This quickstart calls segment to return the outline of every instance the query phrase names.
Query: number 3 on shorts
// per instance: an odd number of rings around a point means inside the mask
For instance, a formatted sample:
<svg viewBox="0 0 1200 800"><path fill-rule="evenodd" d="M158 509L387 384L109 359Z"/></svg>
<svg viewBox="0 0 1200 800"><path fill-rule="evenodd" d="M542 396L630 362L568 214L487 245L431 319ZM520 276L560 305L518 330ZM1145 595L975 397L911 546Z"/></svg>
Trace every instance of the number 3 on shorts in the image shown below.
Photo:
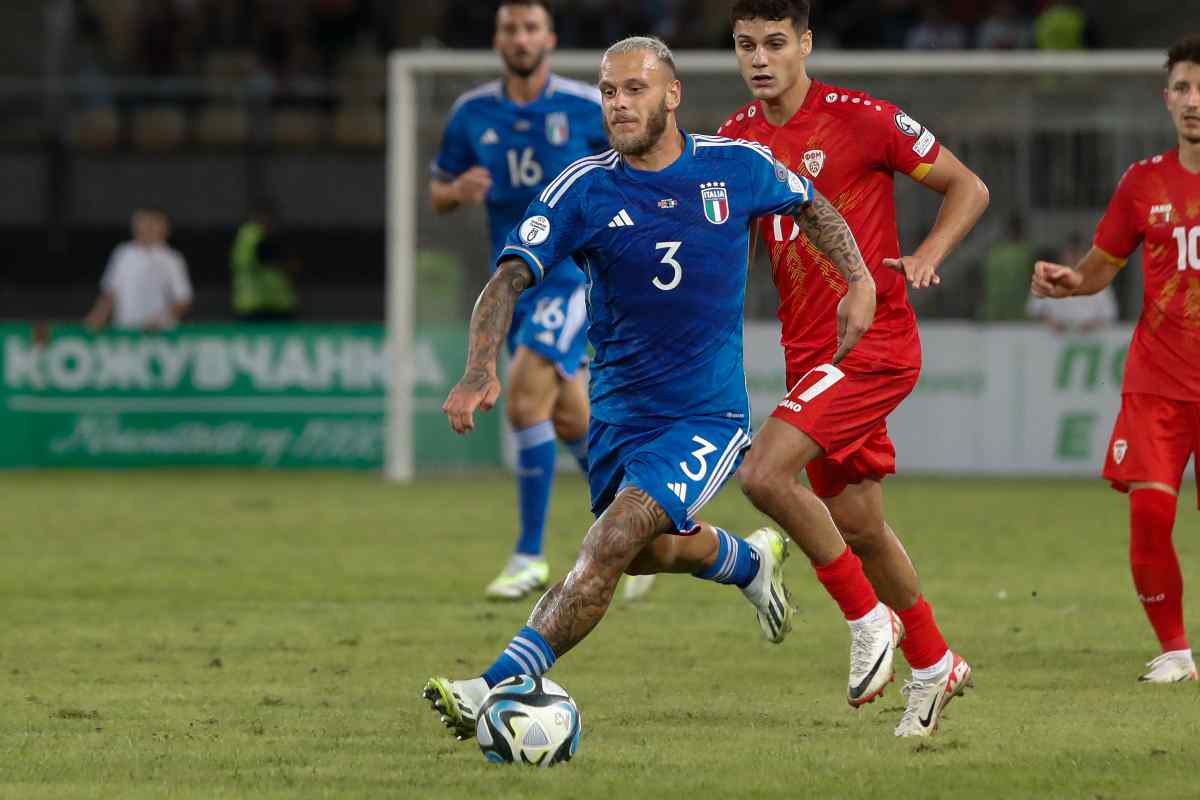
<svg viewBox="0 0 1200 800"><path fill-rule="evenodd" d="M679 465L683 472L691 481L696 482L705 478L708 472L707 455L715 452L718 448L710 442L703 438L697 435L692 437L692 441L700 445L700 447L692 452L692 456L698 460L700 464L700 468L698 473L691 470L687 462L679 462Z"/></svg>

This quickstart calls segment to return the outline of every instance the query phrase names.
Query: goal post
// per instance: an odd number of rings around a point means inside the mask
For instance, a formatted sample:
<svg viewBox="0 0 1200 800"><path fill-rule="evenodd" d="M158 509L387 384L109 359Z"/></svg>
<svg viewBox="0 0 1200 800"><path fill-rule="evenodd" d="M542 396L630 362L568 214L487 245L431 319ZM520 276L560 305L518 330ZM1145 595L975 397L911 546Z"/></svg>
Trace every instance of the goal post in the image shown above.
<svg viewBox="0 0 1200 800"><path fill-rule="evenodd" d="M833 51L815 54L809 61L812 75L828 82L848 84L899 104L939 134L958 153L962 148L992 188L993 220L1007 207L1054 208L1054 214L1031 214L1038 226L1056 225L1094 213L1098 195L1110 191L1125 164L1163 142L1169 127L1152 82L1163 74L1164 55L1158 51L1038 52L956 52L938 53ZM452 100L465 89L500 74L499 56L489 51L410 50L394 52L388 61L387 326L390 367L385 474L391 480L410 481L422 466L416 454L414 421L423 406L414 399L419 379L418 318L425 304L417 271L421 249L435 244L447 252L462 250L463 274L475 278L486 265L487 242L478 220L428 221L428 160L436 149ZM682 51L675 54L685 96L681 118L690 129L713 132L731 111L748 101L731 51ZM552 55L554 71L588 81L595 79L602 53L590 51L562 51ZM913 224L907 224L901 207L902 232L932 220L928 198L913 198ZM459 301L463 341L469 305ZM1081 165L1094 165L1094 174L1078 175ZM767 319L773 310L764 307L751 312ZM436 410L427 398L425 414Z"/></svg>

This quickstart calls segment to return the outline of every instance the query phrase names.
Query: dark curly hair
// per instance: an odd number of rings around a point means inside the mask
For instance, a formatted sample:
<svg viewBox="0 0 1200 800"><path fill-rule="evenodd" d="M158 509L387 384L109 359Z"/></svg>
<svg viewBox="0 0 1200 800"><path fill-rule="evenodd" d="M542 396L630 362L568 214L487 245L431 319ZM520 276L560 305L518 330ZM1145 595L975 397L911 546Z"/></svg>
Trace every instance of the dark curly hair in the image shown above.
<svg viewBox="0 0 1200 800"><path fill-rule="evenodd" d="M1166 68L1169 74L1177 64L1185 62L1200 64L1200 35L1193 34L1183 38L1170 47L1167 53Z"/></svg>
<svg viewBox="0 0 1200 800"><path fill-rule="evenodd" d="M791 19L797 33L802 33L809 28L811 4L808 0L735 0L730 12L731 25L743 20L762 19L772 21Z"/></svg>

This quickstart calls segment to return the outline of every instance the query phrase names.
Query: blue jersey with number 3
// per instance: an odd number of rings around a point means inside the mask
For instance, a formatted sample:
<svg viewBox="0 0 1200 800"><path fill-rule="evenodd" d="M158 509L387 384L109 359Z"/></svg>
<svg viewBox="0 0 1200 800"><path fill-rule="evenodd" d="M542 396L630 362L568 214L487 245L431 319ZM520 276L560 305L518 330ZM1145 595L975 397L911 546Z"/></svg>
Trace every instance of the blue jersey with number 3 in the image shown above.
<svg viewBox="0 0 1200 800"><path fill-rule="evenodd" d="M684 134L683 154L669 167L653 173L632 168L614 151L577 161L555 178L529 207L521 224L512 230L499 258L519 256L529 264L539 282L550 276L564 258L573 257L588 277L589 336L595 352L591 388L593 417L612 424L653 427L667 420L707 415L748 420L748 401L743 370L742 329L750 221L759 216L781 212L811 201L812 183L778 163L766 146L719 137Z"/></svg>
<svg viewBox="0 0 1200 800"><path fill-rule="evenodd" d="M551 74L542 95L529 104L518 104L505 97L501 80L486 83L462 95L455 103L438 153L431 167L435 179L451 181L475 165L488 169L493 182L486 199L493 256L499 252L509 231L520 222L525 209L554 176L575 160L608 148L601 115L599 92L595 87ZM556 275L556 283L582 283L584 278L570 262Z"/></svg>

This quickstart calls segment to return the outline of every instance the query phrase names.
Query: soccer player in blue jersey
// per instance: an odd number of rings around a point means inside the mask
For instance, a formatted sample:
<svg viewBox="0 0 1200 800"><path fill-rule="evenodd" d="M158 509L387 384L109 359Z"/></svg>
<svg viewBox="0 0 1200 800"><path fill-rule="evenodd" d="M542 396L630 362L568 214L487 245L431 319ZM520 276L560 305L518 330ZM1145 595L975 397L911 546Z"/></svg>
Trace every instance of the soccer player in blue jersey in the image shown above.
<svg viewBox="0 0 1200 800"><path fill-rule="evenodd" d="M576 159L608 148L596 88L552 74L548 58L556 43L549 0L503 0L498 7L494 44L504 63L504 77L466 92L456 102L432 169L431 195L434 211L445 214L459 207L486 204L494 256L531 201L546 187L547 181ZM586 369L581 369L586 351L586 313L582 272L570 261L555 266L552 276L522 295L516 306L507 345L512 359L508 379L507 416L516 436L519 531L513 556L484 593L491 599L514 600L547 586L549 571L543 552L543 537L555 468L556 436L566 444L586 473L588 409Z"/></svg>
<svg viewBox="0 0 1200 800"><path fill-rule="evenodd" d="M602 61L599 84L612 151L575 162L545 188L507 239L495 274L477 301L470 328L470 349L465 374L443 405L452 427L461 434L473 429L475 411L491 408L500 392L495 360L519 295L546 280L570 256L588 274L589 337L596 352L592 368L589 482L596 521L588 531L572 571L543 595L526 624L482 676L464 681L432 677L422 693L459 738L473 736L476 711L492 685L518 674L541 675L585 637L605 615L621 574L673 572L739 586L754 606L765 638L781 642L791 615L781 577L787 544L779 532L762 528L745 541L694 517L736 469L750 440L749 411L743 368L742 325L751 220L773 212L793 215L846 278L851 288L837 310L842 331L838 361L868 329L874 313L875 287L846 223L808 181L786 169L761 145L680 132L674 115L682 95L669 49L658 39L635 37L612 45ZM801 543L806 551L845 551L845 543L829 518Z"/></svg>

